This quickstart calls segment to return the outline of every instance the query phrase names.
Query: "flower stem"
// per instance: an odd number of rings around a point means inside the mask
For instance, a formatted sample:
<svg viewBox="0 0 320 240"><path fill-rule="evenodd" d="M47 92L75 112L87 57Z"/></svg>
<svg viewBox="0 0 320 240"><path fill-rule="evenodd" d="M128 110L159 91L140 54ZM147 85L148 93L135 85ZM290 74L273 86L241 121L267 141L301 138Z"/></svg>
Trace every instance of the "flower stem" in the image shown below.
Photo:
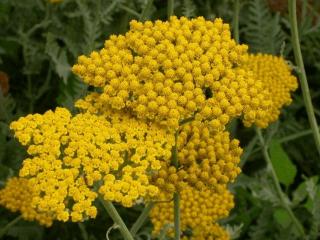
<svg viewBox="0 0 320 240"><path fill-rule="evenodd" d="M262 150L264 158L267 164L268 169L271 171L271 176L273 180L277 193L281 202L282 207L286 210L297 229L303 240L304 238L305 240L305 234L303 226L295 216L292 210L288 204L288 201L285 196L282 190L277 176L272 164L268 151L268 147L263 137L260 129L256 127L256 132L258 136L260 143L262 146Z"/></svg>
<svg viewBox="0 0 320 240"><path fill-rule="evenodd" d="M175 240L180 240L180 196L178 192L175 192L173 202L174 200L174 224L175 236ZM178 170L179 165L178 158L177 141L178 137L178 130L175 135L175 146L173 147L172 154L172 163Z"/></svg>
<svg viewBox="0 0 320 240"><path fill-rule="evenodd" d="M249 157L253 151L254 147L255 147L258 140L257 136L256 136L252 138L248 145L244 148L244 152L241 157L241 160L239 164L239 167L242 168L245 164Z"/></svg>
<svg viewBox="0 0 320 240"><path fill-rule="evenodd" d="M142 21L146 20L146 18L152 6L154 0L148 0L147 3L140 16L140 19L138 20Z"/></svg>
<svg viewBox="0 0 320 240"><path fill-rule="evenodd" d="M167 232L169 229L174 227L173 224L169 223L171 224L168 224L164 225L164 226L160 232L159 237L158 235L158 240L164 240Z"/></svg>
<svg viewBox="0 0 320 240"><path fill-rule="evenodd" d="M298 31L296 11L296 0L289 0L288 8L290 20L291 32L292 42L295 59L297 65L299 69L298 76L299 74L300 83L304 101L309 121L313 134L317 150L320 155L320 134L311 99L308 83L301 51Z"/></svg>
<svg viewBox="0 0 320 240"><path fill-rule="evenodd" d="M168 0L167 5L168 5L167 8L167 17L169 20L170 16L172 16L174 13L174 0Z"/></svg>
<svg viewBox="0 0 320 240"><path fill-rule="evenodd" d="M79 222L78 225L82 236L83 240L88 240L89 238L89 237L84 224L81 222Z"/></svg>
<svg viewBox="0 0 320 240"><path fill-rule="evenodd" d="M6 234L9 229L22 219L22 216L21 215L17 217L10 222L3 228L0 231L0 239L2 239L2 237Z"/></svg>
<svg viewBox="0 0 320 240"><path fill-rule="evenodd" d="M240 5L239 0L234 0L234 10L233 27L233 36L237 44L238 42L239 44L239 19Z"/></svg>
<svg viewBox="0 0 320 240"><path fill-rule="evenodd" d="M297 133L292 134L284 137L280 139L279 140L280 143L283 143L295 140L302 137L309 135L313 133L312 129L308 129L306 130L300 131ZM318 128L320 132L320 125Z"/></svg>
<svg viewBox="0 0 320 240"><path fill-rule="evenodd" d="M130 231L133 236L137 235L136 234L145 222L148 217L148 216L150 212L154 206L156 204L153 202L151 202L146 205L141 214L131 228Z"/></svg>
<svg viewBox="0 0 320 240"><path fill-rule="evenodd" d="M114 206L110 201L106 201L101 197L99 197L99 199L106 210L115 223L119 226L120 231L122 235L125 240L134 240L134 239L127 227L123 221L121 217Z"/></svg>
<svg viewBox="0 0 320 240"><path fill-rule="evenodd" d="M175 240L180 240L180 196L178 192L175 192L174 195L174 224L175 236Z"/></svg>
<svg viewBox="0 0 320 240"><path fill-rule="evenodd" d="M140 14L134 10L122 4L121 5L120 3L119 8L129 13L138 18L140 18Z"/></svg>

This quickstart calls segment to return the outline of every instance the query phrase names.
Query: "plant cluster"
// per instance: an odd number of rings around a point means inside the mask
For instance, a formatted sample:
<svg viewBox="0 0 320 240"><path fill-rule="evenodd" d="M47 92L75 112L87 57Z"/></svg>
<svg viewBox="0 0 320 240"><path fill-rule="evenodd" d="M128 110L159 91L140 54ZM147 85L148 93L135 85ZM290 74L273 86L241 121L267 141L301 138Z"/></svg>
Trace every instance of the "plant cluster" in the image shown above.
<svg viewBox="0 0 320 240"><path fill-rule="evenodd" d="M218 19L212 22L200 17L193 19L170 17L170 21L143 22L131 21L130 31L124 35L110 36L101 52L91 52L90 57L80 56L73 70L86 83L96 88L96 92L90 94L75 105L84 112L72 116L67 109L57 108L55 112L49 111L42 115L36 114L26 116L12 123L10 127L21 144L27 147L27 152L31 157L24 160L20 176L30 181L35 195L31 201L31 206L41 214L43 213L57 220L64 221L71 219L75 222L97 217L97 210L93 203L99 193L105 201L121 203L124 207L131 207L138 198L151 199L158 196L159 191L168 191L167 199L176 191L181 197L181 203L187 201L187 195L199 190L215 198L208 199L208 209L203 212L197 209L195 203L189 206L199 219L190 224L187 212L184 218L184 211L191 211L182 206L182 228L190 227L194 239L214 238L212 230L219 218L227 215L233 203L228 203L226 184L233 181L240 172L239 163L242 151L237 140L231 140L225 126L234 118L243 115L244 125L255 123L259 126L266 127L268 123L276 120L279 114L279 108L290 100L290 92L298 84L283 60L281 65L273 63L273 57L265 56L270 68L263 68L260 62L264 61L260 56L248 58L246 45L238 45L231 37L229 26ZM163 216L156 225L166 224L165 215L159 213L152 216ZM271 68L276 68L275 72L281 76L267 75ZM270 121L265 117L268 111L272 112ZM221 196L226 203L218 201L217 195ZM194 201L201 204L200 197ZM269 91L278 87L279 91ZM157 225L155 232L160 231ZM203 227L199 231L196 226ZM167 214L171 213L162 208ZM271 94L275 97L271 101Z"/></svg>

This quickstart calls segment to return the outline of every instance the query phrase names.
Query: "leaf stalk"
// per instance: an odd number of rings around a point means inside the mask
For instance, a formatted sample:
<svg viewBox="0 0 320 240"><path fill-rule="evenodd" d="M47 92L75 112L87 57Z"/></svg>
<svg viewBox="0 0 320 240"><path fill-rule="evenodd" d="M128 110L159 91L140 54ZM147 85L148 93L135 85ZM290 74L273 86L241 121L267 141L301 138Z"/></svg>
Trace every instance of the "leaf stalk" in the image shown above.
<svg viewBox="0 0 320 240"><path fill-rule="evenodd" d="M276 190L282 206L287 212L289 215L294 225L296 226L299 233L302 238L303 239L307 238L306 237L304 229L302 225L299 221L295 216L292 210L288 204L288 200L282 190L277 176L269 155L268 150L268 146L263 137L260 129L256 127L256 132L258 136L261 145L264 158L267 164L268 169L270 170L272 179L274 183Z"/></svg>
<svg viewBox="0 0 320 240"><path fill-rule="evenodd" d="M290 22L291 34L293 49L294 54L296 63L299 69L298 74L300 82L303 98L308 117L309 123L313 132L314 139L318 153L320 154L320 133L318 127L317 121L316 119L312 102L308 83L306 74L302 55L301 51L297 20L296 7L296 0L289 0L288 7Z"/></svg>

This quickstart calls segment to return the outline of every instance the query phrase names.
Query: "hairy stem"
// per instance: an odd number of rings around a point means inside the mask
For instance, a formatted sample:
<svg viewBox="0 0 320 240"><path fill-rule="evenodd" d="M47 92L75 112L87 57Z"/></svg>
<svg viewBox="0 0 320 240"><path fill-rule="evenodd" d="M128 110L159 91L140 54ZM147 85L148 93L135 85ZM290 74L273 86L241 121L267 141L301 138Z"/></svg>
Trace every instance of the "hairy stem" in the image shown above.
<svg viewBox="0 0 320 240"><path fill-rule="evenodd" d="M178 192L175 192L174 195L174 224L175 236L175 240L180 240L180 208L180 196Z"/></svg>
<svg viewBox="0 0 320 240"><path fill-rule="evenodd" d="M129 13L138 18L140 18L140 14L134 10L122 4L120 4L119 7L123 10Z"/></svg>
<svg viewBox="0 0 320 240"><path fill-rule="evenodd" d="M239 0L234 0L234 8L233 29L233 36L236 42L239 43L239 19L240 5Z"/></svg>
<svg viewBox="0 0 320 240"><path fill-rule="evenodd" d="M180 240L180 196L178 192L175 192L173 202L174 200L174 222L175 240ZM178 130L175 135L175 145L172 150L172 163L178 170L179 165L178 160L177 144L178 132ZM170 16L174 15L174 0L168 0L167 5L167 17L169 20Z"/></svg>
<svg viewBox="0 0 320 240"><path fill-rule="evenodd" d="M4 227L1 229L0 230L0 239L2 239L5 234L6 234L9 229L22 219L22 216L21 215L17 217L10 222Z"/></svg>
<svg viewBox="0 0 320 240"><path fill-rule="evenodd" d="M174 0L168 0L167 5L167 17L169 20L170 16L174 15Z"/></svg>
<svg viewBox="0 0 320 240"><path fill-rule="evenodd" d="M89 238L89 237L84 224L81 222L79 222L78 225L82 236L83 240L88 240Z"/></svg>
<svg viewBox="0 0 320 240"><path fill-rule="evenodd" d="M311 129L307 129L309 130L304 130L297 133L292 134L284 137L280 139L279 140L280 144L281 143L292 141L305 136L309 135L313 133L313 130ZM318 128L320 132L320 127L318 127Z"/></svg>
<svg viewBox="0 0 320 240"><path fill-rule="evenodd" d="M166 236L166 232L167 233L169 229L174 227L173 224L169 223L171 224L165 224L161 231L160 232L159 237L158 235L158 240L164 240Z"/></svg>
<svg viewBox="0 0 320 240"><path fill-rule="evenodd" d="M150 212L154 206L156 204L153 202L151 202L146 205L141 214L131 228L130 231L133 236L137 235L136 234L145 222L148 217Z"/></svg>
<svg viewBox="0 0 320 240"><path fill-rule="evenodd" d="M271 176L273 180L277 193L281 202L282 208L283 206L289 215L292 221L296 227L302 239L305 239L305 234L303 226L295 216L292 210L288 204L288 202L282 190L277 176L272 164L268 151L268 147L263 137L260 129L256 128L256 131L261 145L264 158L267 164L268 169L271 171Z"/></svg>
<svg viewBox="0 0 320 240"><path fill-rule="evenodd" d="M114 206L110 201L105 201L101 196L99 199L106 210L107 212L113 220L119 227L121 233L124 239L125 240L134 240L134 239L127 227L123 221L121 217Z"/></svg>
<svg viewBox="0 0 320 240"><path fill-rule="evenodd" d="M296 7L296 0L289 0L288 8L289 12L291 31L292 42L295 59L297 65L299 69L298 73L302 92L305 105L309 121L313 134L317 150L320 155L320 134L312 103L306 74L300 46L300 42L299 38L297 22Z"/></svg>
<svg viewBox="0 0 320 240"><path fill-rule="evenodd" d="M178 192L175 192L173 202L174 200L174 224L175 236L175 240L180 240L180 196ZM179 165L178 158L177 141L178 137L178 130L175 135L175 145L172 150L172 163L178 170Z"/></svg>
<svg viewBox="0 0 320 240"><path fill-rule="evenodd" d="M241 157L241 160L239 164L239 167L242 168L245 164L249 157L253 151L253 150L256 145L258 140L257 136L256 136L252 138L248 145L244 148L244 152Z"/></svg>

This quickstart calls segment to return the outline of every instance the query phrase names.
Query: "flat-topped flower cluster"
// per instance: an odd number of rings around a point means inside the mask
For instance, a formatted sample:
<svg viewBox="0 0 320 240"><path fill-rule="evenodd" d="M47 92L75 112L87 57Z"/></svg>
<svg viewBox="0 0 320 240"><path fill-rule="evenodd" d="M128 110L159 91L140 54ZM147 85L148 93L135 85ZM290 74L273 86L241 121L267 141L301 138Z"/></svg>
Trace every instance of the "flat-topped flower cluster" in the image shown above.
<svg viewBox="0 0 320 240"><path fill-rule="evenodd" d="M181 194L182 230L192 232L190 239L228 239L228 233L215 222L227 215L234 204L232 195L227 189L227 184L233 181L240 172L238 165L242 151L238 139L232 139L225 126L236 118L240 118L246 126L256 125L264 128L279 117L281 107L291 102L290 92L297 88L297 82L283 58L266 55L248 55L247 45L239 45L231 37L229 26L218 19L207 21L202 17L192 19L172 17L167 21L143 22L131 21L129 30L125 35L111 36L100 51L94 51L88 56L81 56L71 70L96 90L74 104L82 112L72 116L68 110L61 108L42 114L27 115L10 125L16 137L27 149L29 156L23 164L19 175L33 186L33 196L29 203L35 211L60 221L82 221L96 216L97 212L94 201L99 195L107 201L115 201L128 208L141 198L151 201L155 199L172 199L173 192ZM172 202L157 205L151 214L155 234L173 220Z"/></svg>

